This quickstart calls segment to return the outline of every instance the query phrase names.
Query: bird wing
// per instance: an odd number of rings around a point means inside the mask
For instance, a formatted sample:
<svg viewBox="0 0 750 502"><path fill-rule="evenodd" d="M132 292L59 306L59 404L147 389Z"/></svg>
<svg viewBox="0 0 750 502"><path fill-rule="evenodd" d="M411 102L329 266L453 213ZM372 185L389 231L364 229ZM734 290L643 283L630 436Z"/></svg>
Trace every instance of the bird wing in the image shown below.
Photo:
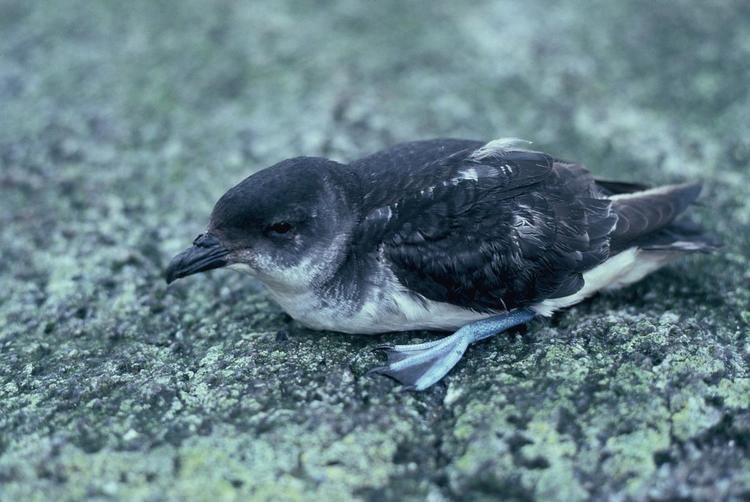
<svg viewBox="0 0 750 502"><path fill-rule="evenodd" d="M410 166L409 175L391 175L386 183L369 183L373 189L364 194L370 208L364 216L357 241L380 241L381 257L405 287L431 300L445 302L479 311L494 311L527 305L540 299L566 296L583 287L582 272L604 261L608 256L608 235L614 228L616 217L610 210L611 201L601 198L590 174L581 166L560 162L545 154L517 148L511 144L492 142L479 148L475 144L419 167ZM389 175L388 171L369 175Z"/></svg>
<svg viewBox="0 0 750 502"><path fill-rule="evenodd" d="M400 143L355 161L350 164L352 168L360 172L374 173L381 175L391 172L395 174L417 169L431 163L463 150L474 150L480 148L484 143L480 141L448 138L439 138L437 139L423 140Z"/></svg>

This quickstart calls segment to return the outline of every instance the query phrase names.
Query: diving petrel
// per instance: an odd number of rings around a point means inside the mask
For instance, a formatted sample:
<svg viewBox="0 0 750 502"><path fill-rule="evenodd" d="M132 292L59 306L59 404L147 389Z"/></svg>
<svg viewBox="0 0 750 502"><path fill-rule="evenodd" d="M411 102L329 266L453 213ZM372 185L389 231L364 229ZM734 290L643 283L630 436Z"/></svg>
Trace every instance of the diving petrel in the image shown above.
<svg viewBox="0 0 750 502"><path fill-rule="evenodd" d="M584 166L529 149L521 140L499 139L487 143L452 138L404 143L347 164L316 157L294 157L252 175L226 192L214 206L206 232L196 237L192 247L175 256L166 271L166 281L224 266L243 269L263 282L274 299L292 317L310 328L364 334L411 330L458 330L451 335L426 344L386 346L388 364L372 371L394 378L407 388L422 390L441 380L460 359L469 344L582 301L596 292L627 286L684 254L712 251L716 244L695 224L678 216L699 196L700 184L690 183L655 187L594 178Z"/></svg>

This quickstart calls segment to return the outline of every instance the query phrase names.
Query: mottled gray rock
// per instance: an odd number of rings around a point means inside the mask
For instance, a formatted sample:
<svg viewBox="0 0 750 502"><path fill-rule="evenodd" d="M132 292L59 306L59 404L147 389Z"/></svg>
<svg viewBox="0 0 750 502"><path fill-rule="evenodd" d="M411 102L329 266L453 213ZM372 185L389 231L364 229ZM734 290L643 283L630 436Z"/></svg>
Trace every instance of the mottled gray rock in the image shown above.
<svg viewBox="0 0 750 502"><path fill-rule="evenodd" d="M743 0L655 2L643 0L595 5L585 1L396 2L150 2L18 1L0 3L0 500L59 498L198 499L453 499L458 497L521 499L750 497L750 238L750 4ZM704 207L696 213L726 241L719 256L689 259L616 294L598 297L555 317L474 347L444 382L422 394L398 393L390 381L364 375L377 359L365 349L382 340L412 341L433 336L425 332L366 338L308 331L288 319L251 280L227 270L189 278L167 289L160 276L167 259L202 229L211 206L224 190L255 170L289 156L312 153L347 160L399 141L438 136L527 138L559 156L585 161L598 175L640 181L705 180Z"/></svg>

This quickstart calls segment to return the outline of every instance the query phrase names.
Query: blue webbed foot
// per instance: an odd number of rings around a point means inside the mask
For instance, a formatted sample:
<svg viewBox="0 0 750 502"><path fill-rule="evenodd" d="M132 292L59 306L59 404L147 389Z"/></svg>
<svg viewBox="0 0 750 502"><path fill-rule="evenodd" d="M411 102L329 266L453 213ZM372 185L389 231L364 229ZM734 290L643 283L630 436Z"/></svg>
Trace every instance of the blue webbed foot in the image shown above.
<svg viewBox="0 0 750 502"><path fill-rule="evenodd" d="M424 390L442 379L459 361L470 344L497 334L517 325L526 323L537 314L529 309L521 309L468 324L449 336L432 342L410 345L382 345L375 348L377 350L384 350L387 356L387 365L372 369L370 373L382 374L396 380L402 384L404 390Z"/></svg>

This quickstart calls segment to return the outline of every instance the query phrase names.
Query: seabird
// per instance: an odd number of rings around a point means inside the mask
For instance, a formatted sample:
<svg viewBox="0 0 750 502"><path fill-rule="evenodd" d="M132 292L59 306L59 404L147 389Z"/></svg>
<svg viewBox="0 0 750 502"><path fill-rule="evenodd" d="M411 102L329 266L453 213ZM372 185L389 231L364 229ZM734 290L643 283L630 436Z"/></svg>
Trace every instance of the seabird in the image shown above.
<svg viewBox="0 0 750 502"><path fill-rule="evenodd" d="M195 273L226 266L247 271L265 284L271 297L292 317L309 328L356 334L417 330L456 330L452 335L422 344L381 346L387 353L387 364L372 371L397 379L406 389L423 390L442 379L461 358L468 345L580 302L596 292L624 287L684 255L715 250L717 245L699 226L679 215L697 198L702 187L697 182L654 187L594 178L584 166L529 149L526 142L509 138L485 142L451 139L406 142L347 164L319 157L295 157L253 174L226 192L214 206L206 232L198 236L191 247L175 256L166 270L167 283Z"/></svg>

